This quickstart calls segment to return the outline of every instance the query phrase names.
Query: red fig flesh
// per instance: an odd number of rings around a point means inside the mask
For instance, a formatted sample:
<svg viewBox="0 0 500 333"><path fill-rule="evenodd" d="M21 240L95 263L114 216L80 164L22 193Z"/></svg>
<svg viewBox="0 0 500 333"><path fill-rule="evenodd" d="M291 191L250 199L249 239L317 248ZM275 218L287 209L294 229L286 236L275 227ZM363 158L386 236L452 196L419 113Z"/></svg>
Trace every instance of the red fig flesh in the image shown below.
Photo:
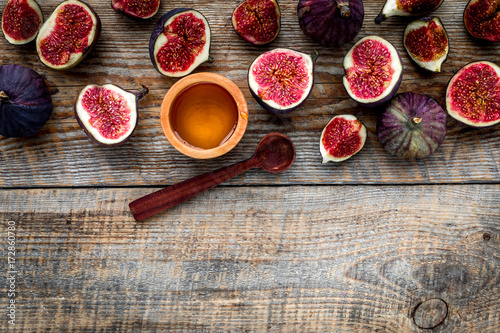
<svg viewBox="0 0 500 333"><path fill-rule="evenodd" d="M447 58L449 47L447 34L439 18L435 17L433 18L425 18L418 20L416 20L408 24L404 32L404 47L412 59L418 65L423 68L433 72L441 72L441 65Z"/></svg>
<svg viewBox="0 0 500 333"><path fill-rule="evenodd" d="M5 37L9 43L17 45L26 44L35 39L40 28L43 22L43 16L40 8L36 1L32 0L9 0L2 15L2 29Z"/></svg>
<svg viewBox="0 0 500 333"><path fill-rule="evenodd" d="M235 30L243 39L254 45L264 45L269 43L275 39L278 35L280 30L280 18L281 16L279 6L276 0L246 0L239 5L234 11L232 15L232 23Z"/></svg>
<svg viewBox="0 0 500 333"><path fill-rule="evenodd" d="M374 107L386 102L394 96L398 89L402 79L403 68L399 54L393 45L383 38L376 36L367 36L358 41L348 52L344 59L344 64L345 74L343 78L344 85L350 97L361 105L368 107Z"/></svg>
<svg viewBox="0 0 500 333"><path fill-rule="evenodd" d="M448 85L446 95L446 108L450 116L465 124L475 127L483 127L492 126L500 123L500 67L497 65L488 61L480 61L468 64L463 67L453 76Z"/></svg>
<svg viewBox="0 0 500 333"><path fill-rule="evenodd" d="M496 0L470 0L464 12L464 23L467 30L473 37L494 42L500 41L500 1Z"/></svg>
<svg viewBox="0 0 500 333"><path fill-rule="evenodd" d="M287 113L299 107L307 98L312 90L313 84L314 63L318 56L317 50L311 55L284 48L278 48L264 53L257 57L252 63L249 69L248 76L248 82L251 93L258 103L268 111L272 113L281 114Z"/></svg>
<svg viewBox="0 0 500 333"><path fill-rule="evenodd" d="M107 84L102 86L94 85L87 85L80 93L75 104L75 116L81 127L90 139L101 145L110 146L120 145L128 140L136 128L138 121L138 100L145 96L148 92L148 88L144 87L138 92L127 91L113 84Z"/></svg>
<svg viewBox="0 0 500 333"><path fill-rule="evenodd" d="M210 27L205 17L199 12L195 10L186 8L179 8L168 12L159 19L154 28L150 38L149 49L151 61L155 67L161 74L171 77L179 77L187 75L204 62L212 62L213 58L209 54L210 50L211 36Z"/></svg>
<svg viewBox="0 0 500 333"><path fill-rule="evenodd" d="M37 52L42 62L48 67L59 70L63 70L71 68L75 66L87 56L96 43L100 35L101 27L101 23L99 18L95 12L89 5L77 0L68 0L61 3L54 11L41 28L37 38Z"/></svg>
<svg viewBox="0 0 500 333"><path fill-rule="evenodd" d="M333 117L323 130L320 141L320 149L323 159L323 163L326 163L330 161L337 162L343 161L351 157L361 150L365 143L367 135L366 127L353 115L339 115L334 117Z"/></svg>
<svg viewBox="0 0 500 333"><path fill-rule="evenodd" d="M384 6L379 15L375 18L375 22L379 24L386 20L388 17L395 16L419 16L424 15L438 8L442 4L443 0L387 0Z"/></svg>
<svg viewBox="0 0 500 333"><path fill-rule="evenodd" d="M148 19L154 16L158 11L160 4L160 0L112 0L112 8L117 12L122 14L133 18L144 19Z"/></svg>

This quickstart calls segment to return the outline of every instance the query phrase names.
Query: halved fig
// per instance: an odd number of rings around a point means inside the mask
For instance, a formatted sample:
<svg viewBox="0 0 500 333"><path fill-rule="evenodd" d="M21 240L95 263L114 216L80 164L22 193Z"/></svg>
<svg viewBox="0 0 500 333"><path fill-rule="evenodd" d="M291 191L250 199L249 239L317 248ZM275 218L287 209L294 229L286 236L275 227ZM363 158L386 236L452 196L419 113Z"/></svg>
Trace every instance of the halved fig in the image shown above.
<svg viewBox="0 0 500 333"><path fill-rule="evenodd" d="M343 79L343 83L347 91L351 98L361 105L367 107L375 107L389 101L396 93L400 85L403 74L403 69L400 56L395 47L389 41L377 36L367 36L358 41L347 53L343 62L345 73Z"/></svg>
<svg viewBox="0 0 500 333"><path fill-rule="evenodd" d="M232 15L232 23L235 30L243 39L254 45L264 45L270 43L278 36L280 29L280 20L281 16L279 6L277 0L246 0L239 5L234 11Z"/></svg>
<svg viewBox="0 0 500 333"><path fill-rule="evenodd" d="M323 158L323 163L326 163L330 161L337 162L343 161L351 157L361 150L365 143L367 136L366 128L354 115L339 115L332 118L322 131L320 142L320 151Z"/></svg>
<svg viewBox="0 0 500 333"><path fill-rule="evenodd" d="M297 108L306 100L312 90L314 78L314 63L319 55L317 51L310 55L300 52L283 48L278 48L262 54L255 59L250 66L248 74L248 84L252 95L261 106L271 113L280 114L288 113Z"/></svg>
<svg viewBox="0 0 500 333"><path fill-rule="evenodd" d="M201 64L205 62L212 62L213 58L210 55L211 31L207 20L201 13L193 9L183 8L179 8L168 12L161 17L156 24L150 37L149 50L151 60L154 66L161 74L171 77L179 77L184 76L190 73Z"/></svg>
<svg viewBox="0 0 500 333"><path fill-rule="evenodd" d="M486 40L493 42L497 42L500 41L500 1L496 0L470 0L467 5L464 12L464 23L467 30L473 37Z"/></svg>
<svg viewBox="0 0 500 333"><path fill-rule="evenodd" d="M26 44L35 39L40 28L43 22L43 15L39 6L35 0L9 0L2 15L2 30L7 41L12 44L19 45Z"/></svg>
<svg viewBox="0 0 500 333"><path fill-rule="evenodd" d="M99 38L101 30L101 22L96 12L88 5L78 0L67 0L60 4L42 26L36 40L37 52L42 62L47 66L53 69L60 70L65 70L74 67L84 59L90 52L97 42Z"/></svg>
<svg viewBox="0 0 500 333"><path fill-rule="evenodd" d="M385 4L383 8L379 14L375 19L375 23L379 24L386 20L388 17L395 16L421 16L431 12L437 9L442 4L443 0L386 0Z"/></svg>
<svg viewBox="0 0 500 333"><path fill-rule="evenodd" d="M383 113L379 115L377 125L377 136L384 149L393 155L404 158L412 159L421 158L431 155L442 143L446 134L446 114L439 104L435 100L429 96L410 92L406 92L398 95L392 99Z"/></svg>
<svg viewBox="0 0 500 333"><path fill-rule="evenodd" d="M297 13L300 26L305 35L325 46L329 46L338 47L351 41L357 36L362 27L364 16L364 9L362 0L301 0L298 2Z"/></svg>
<svg viewBox="0 0 500 333"><path fill-rule="evenodd" d="M500 123L500 67L492 62L486 61L478 61L466 65L459 70L451 79L448 85L446 93L446 107L448 114L457 120L470 126L477 127L486 127L495 125Z"/></svg>
<svg viewBox="0 0 500 333"><path fill-rule="evenodd" d="M144 86L138 91L128 91L112 84L107 84L102 86L91 84L82 89L75 103L75 116L79 124L88 137L95 142L101 145L108 146L116 146L125 143L132 135L138 123L138 101L148 93L148 89Z"/></svg>
<svg viewBox="0 0 500 333"><path fill-rule="evenodd" d="M416 20L408 24L404 32L404 46L409 55L416 64L425 69L434 72L440 72L442 63L446 60L449 50L448 37L439 17L429 17Z"/></svg>
<svg viewBox="0 0 500 333"><path fill-rule="evenodd" d="M126 16L139 19L148 19L152 17L157 13L160 6L160 0L112 0L111 7L117 12Z"/></svg>

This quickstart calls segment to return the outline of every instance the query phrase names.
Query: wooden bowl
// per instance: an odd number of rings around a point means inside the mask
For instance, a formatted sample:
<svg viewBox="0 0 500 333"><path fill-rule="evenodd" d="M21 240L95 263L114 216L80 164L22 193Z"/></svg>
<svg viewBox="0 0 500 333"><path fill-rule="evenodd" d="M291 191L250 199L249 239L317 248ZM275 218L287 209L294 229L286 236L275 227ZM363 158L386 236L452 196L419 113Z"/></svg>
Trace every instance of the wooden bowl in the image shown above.
<svg viewBox="0 0 500 333"><path fill-rule="evenodd" d="M175 83L169 90L165 96L161 108L161 122L163 130L169 142L180 152L191 157L201 159L207 159L220 156L228 152L237 145L244 134L248 123L248 108L246 100L243 94L236 84L227 78L218 74L202 72L186 76ZM228 138L219 145L213 148L204 149L189 144L178 135L174 129L171 117L172 111L177 97L189 88L204 83L215 84L222 88L230 94L234 100L236 107L236 120L233 132ZM216 100L218 96L213 96Z"/></svg>

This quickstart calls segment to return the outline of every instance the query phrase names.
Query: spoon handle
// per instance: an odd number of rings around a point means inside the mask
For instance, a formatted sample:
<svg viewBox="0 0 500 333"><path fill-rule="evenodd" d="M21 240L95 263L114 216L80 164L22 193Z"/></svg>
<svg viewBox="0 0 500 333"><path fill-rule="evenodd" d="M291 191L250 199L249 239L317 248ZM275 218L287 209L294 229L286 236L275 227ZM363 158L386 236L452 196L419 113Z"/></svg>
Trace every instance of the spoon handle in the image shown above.
<svg viewBox="0 0 500 333"><path fill-rule="evenodd" d="M257 158L253 157L245 161L209 172L170 186L135 200L128 205L135 220L140 221L173 207L199 194L204 192L221 183L232 178L237 175L259 165Z"/></svg>

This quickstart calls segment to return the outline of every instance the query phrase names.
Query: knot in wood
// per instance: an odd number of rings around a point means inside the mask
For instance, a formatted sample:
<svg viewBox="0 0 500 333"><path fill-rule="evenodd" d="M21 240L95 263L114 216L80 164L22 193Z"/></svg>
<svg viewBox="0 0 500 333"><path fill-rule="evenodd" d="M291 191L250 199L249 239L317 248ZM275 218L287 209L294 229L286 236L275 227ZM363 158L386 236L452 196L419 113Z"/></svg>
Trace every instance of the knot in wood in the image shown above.
<svg viewBox="0 0 500 333"><path fill-rule="evenodd" d="M443 324L448 314L448 308L447 303L440 299L430 299L417 305L414 311L413 316L414 322L419 328L424 329L433 329L439 325Z"/></svg>

